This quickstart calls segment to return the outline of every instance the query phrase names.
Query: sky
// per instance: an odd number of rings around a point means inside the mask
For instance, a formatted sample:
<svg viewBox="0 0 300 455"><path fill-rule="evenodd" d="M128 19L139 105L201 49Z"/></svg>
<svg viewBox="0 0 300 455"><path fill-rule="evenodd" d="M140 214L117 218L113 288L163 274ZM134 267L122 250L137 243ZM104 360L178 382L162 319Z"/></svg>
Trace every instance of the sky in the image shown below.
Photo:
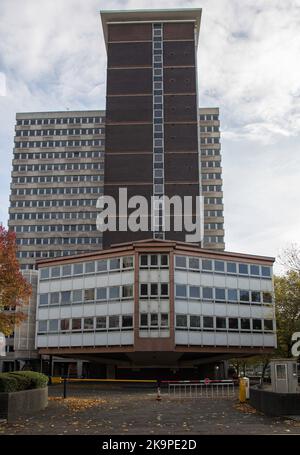
<svg viewBox="0 0 300 455"><path fill-rule="evenodd" d="M300 187L300 0L204 0L200 1L168 0L112 0L0 0L0 222L7 224L14 128L16 112L88 109L105 109L106 73L106 55L99 14L101 9L202 8L202 18L198 54L198 78L200 107L220 107L225 217L225 250L271 256L276 256L284 247L299 242L300 220L299 201Z"/></svg>

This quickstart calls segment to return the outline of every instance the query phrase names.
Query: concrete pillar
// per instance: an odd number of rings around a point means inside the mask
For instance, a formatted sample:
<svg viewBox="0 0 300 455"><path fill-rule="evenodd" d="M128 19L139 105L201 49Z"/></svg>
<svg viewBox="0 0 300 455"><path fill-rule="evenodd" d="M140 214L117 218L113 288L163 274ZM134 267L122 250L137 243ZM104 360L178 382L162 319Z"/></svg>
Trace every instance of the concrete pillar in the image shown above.
<svg viewBox="0 0 300 455"><path fill-rule="evenodd" d="M78 360L77 363L77 374L78 378L82 377L83 366L83 362L82 360Z"/></svg>
<svg viewBox="0 0 300 455"><path fill-rule="evenodd" d="M106 373L107 379L115 379L115 365L107 365L106 368Z"/></svg>

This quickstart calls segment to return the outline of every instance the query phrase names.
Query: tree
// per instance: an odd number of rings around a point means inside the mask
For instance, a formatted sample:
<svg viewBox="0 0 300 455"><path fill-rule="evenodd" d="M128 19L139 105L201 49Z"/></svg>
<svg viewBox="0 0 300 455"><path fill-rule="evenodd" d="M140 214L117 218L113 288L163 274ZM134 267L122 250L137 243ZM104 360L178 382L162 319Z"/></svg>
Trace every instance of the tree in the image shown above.
<svg viewBox="0 0 300 455"><path fill-rule="evenodd" d="M28 303L32 290L31 286L23 276L19 268L19 263L16 256L17 247L16 244L16 237L14 232L7 230L0 224L0 332L3 332L7 336L13 332L15 325L19 325L27 317L22 310L22 306Z"/></svg>
<svg viewBox="0 0 300 455"><path fill-rule="evenodd" d="M291 350L292 344L291 339L294 332L300 331L300 272L290 270L283 276L279 276L275 277L275 294L277 329L278 351L277 353L285 357L291 357Z"/></svg>
<svg viewBox="0 0 300 455"><path fill-rule="evenodd" d="M278 263L283 266L286 270L291 271L295 271L300 273L300 246L294 243L289 246L282 251L279 255L278 259Z"/></svg>

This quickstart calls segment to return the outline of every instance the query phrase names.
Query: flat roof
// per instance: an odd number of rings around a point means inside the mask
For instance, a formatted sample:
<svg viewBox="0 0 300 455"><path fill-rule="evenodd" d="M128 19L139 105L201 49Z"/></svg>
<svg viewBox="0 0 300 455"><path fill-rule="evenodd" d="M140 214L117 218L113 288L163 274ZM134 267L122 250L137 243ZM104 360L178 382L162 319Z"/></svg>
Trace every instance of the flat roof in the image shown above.
<svg viewBox="0 0 300 455"><path fill-rule="evenodd" d="M110 248L97 250L93 251L66 256L60 256L53 258L43 258L36 261L38 268L48 266L52 264L79 262L82 262L86 260L94 260L100 258L101 256L105 257L114 256L121 253L121 255L137 250L152 251L156 251L157 252L170 249L175 251L175 253L197 255L202 256L206 258L228 260L238 260L242 262L257 262L261 264L270 265L275 262L275 258L266 256L224 251L220 250L204 249L192 243L181 242L170 240L160 240L149 238L150 239L140 240L132 242L128 242L117 244L113 244Z"/></svg>
<svg viewBox="0 0 300 455"><path fill-rule="evenodd" d="M182 9L153 9L143 10L145 9L137 10L101 10L100 13L106 47L107 47L108 37L108 29L107 25L110 23L135 22L147 22L160 21L165 22L174 21L178 22L185 21L194 21L196 24L196 43L198 44L200 28L202 9L198 8L194 9L190 8L184 8Z"/></svg>

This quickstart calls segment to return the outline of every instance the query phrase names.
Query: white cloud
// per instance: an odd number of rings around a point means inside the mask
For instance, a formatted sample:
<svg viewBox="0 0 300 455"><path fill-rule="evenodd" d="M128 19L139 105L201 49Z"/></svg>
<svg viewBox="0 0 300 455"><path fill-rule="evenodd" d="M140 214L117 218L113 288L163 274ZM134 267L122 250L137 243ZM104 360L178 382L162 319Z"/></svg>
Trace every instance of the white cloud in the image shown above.
<svg viewBox="0 0 300 455"><path fill-rule="evenodd" d="M0 142L1 158L0 181L0 220L6 221L9 189L15 113L25 111L105 108L106 58L99 14L100 9L176 8L187 7L202 7L203 11L198 54L200 102L201 106L220 106L223 136L224 193L227 249L239 249L243 251L276 254L279 248L290 241L299 241L300 216L297 209L299 197L298 179L299 169L300 92L300 35L300 0L214 0L190 1L168 0L109 0L53 0L47 2L35 0L1 0L0 5L0 71L6 75L6 97L0 97Z"/></svg>

